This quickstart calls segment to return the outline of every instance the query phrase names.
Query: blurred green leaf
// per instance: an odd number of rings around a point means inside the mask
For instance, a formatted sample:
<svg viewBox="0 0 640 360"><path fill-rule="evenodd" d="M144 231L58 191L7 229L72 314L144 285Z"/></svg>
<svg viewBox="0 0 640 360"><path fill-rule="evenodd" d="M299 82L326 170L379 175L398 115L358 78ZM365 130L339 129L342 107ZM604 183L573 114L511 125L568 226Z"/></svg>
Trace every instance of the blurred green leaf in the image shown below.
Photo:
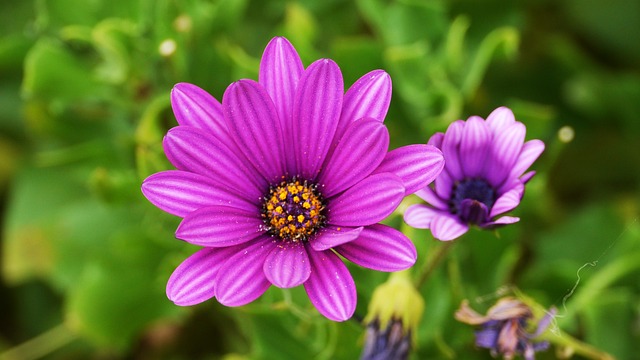
<svg viewBox="0 0 640 360"><path fill-rule="evenodd" d="M630 291L623 289L609 289L605 292L602 292L596 296L594 301L589 307L585 309L584 318L586 334L585 339L588 343L610 353L619 359L632 359L636 354L633 344L640 340L639 334L634 331L634 312L638 309L634 309L634 299L637 304L637 297L633 295ZM619 329L620 333L611 331L612 328Z"/></svg>
<svg viewBox="0 0 640 360"><path fill-rule="evenodd" d="M42 28L58 29L67 25L81 25L92 26L104 18L115 17L134 17L138 14L139 3L135 1L119 0L98 0L84 3L80 7L76 0L36 0L37 18L37 25Z"/></svg>
<svg viewBox="0 0 640 360"><path fill-rule="evenodd" d="M355 325L350 321L342 323L326 322L320 317L316 317L311 321L303 320L289 313L261 313L252 313L251 318L244 319L249 331L249 338L253 340L255 346L252 350L251 358L260 359L285 359L304 358L327 359L356 359L360 352L359 347L355 346L344 347L343 344L356 344L364 331L362 327Z"/></svg>
<svg viewBox="0 0 640 360"><path fill-rule="evenodd" d="M158 279L158 270L169 246L175 246L171 240L162 245L151 238L149 231L144 229L141 209L124 203L110 205L104 204L89 196L81 173L71 173L64 169L25 169L9 210L3 265L5 275L14 283L23 282L35 276L48 280L67 296L66 312L69 323L76 331L90 339L99 346L114 347L124 351L150 321L177 313L177 308L164 295L165 279Z"/></svg>
<svg viewBox="0 0 640 360"><path fill-rule="evenodd" d="M631 64L640 60L640 44L634 36L625 36L621 34L640 34L640 3L632 0L614 0L603 2L596 0L565 0L560 3L567 16L569 24L582 36L583 40L596 46L621 62Z"/></svg>
<svg viewBox="0 0 640 360"><path fill-rule="evenodd" d="M57 211L68 203L81 199L84 194L76 190L83 185L67 174L59 171L50 171L46 173L32 169L24 169L16 176L16 184L11 195L11 200L8 206L3 237L3 273L8 281L12 283L23 282L35 276L46 278L52 276L55 270L56 256L52 241L61 231L56 215Z"/></svg>
<svg viewBox="0 0 640 360"><path fill-rule="evenodd" d="M88 96L94 96L99 89L90 69L86 64L80 61L58 41L51 39L40 39L33 47L26 56L25 63L25 72L22 90L24 96L28 98L38 97L50 100L57 99L67 103Z"/></svg>
<svg viewBox="0 0 640 360"><path fill-rule="evenodd" d="M103 247L101 255L96 255L94 261L86 262L80 272L80 277L70 290L67 302L67 321L72 328L84 335L101 347L115 348L121 351L126 350L138 336L150 323L167 316L175 315L181 310L165 297L164 282L156 281L158 274L157 261L162 253L154 253L153 242L144 241L144 233L133 231L122 232L101 244L93 245L97 249ZM94 238L95 242L101 238Z"/></svg>

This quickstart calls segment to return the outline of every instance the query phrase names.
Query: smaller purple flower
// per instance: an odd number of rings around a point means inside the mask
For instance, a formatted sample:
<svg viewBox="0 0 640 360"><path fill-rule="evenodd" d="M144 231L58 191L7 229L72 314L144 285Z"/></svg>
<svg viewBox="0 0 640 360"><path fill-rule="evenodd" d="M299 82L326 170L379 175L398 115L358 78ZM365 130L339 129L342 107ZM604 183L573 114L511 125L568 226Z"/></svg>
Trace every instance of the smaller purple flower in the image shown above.
<svg viewBox="0 0 640 360"><path fill-rule="evenodd" d="M434 187L427 186L415 193L429 204L414 204L407 209L404 217L406 223L415 228L430 229L436 239L446 241L456 239L468 231L470 225L474 224L482 228L492 228L517 222L520 218L508 216L499 216L517 207L524 194L525 184L535 175L534 171L524 173L543 152L545 145L538 139L525 142L526 125L516 121L511 110L505 107L500 107L492 112L486 120L474 115L466 121L459 120L452 123L445 133L435 133L427 143L442 150L445 160L445 168L436 179Z"/></svg>
<svg viewBox="0 0 640 360"><path fill-rule="evenodd" d="M543 316L536 325L536 330L532 333L528 332L529 323L533 318L533 313L529 306L517 299L510 297L506 297L501 299L492 307L488 311L486 316L482 316L469 307L468 301L464 300L454 317L459 321L473 325L480 325L481 329L475 333L476 337L476 346L489 349L494 357L500 355L507 360L513 359L517 355L522 355L527 360L534 360L536 352L545 350L550 346L547 341L534 342L534 339L543 333L549 326L556 312L554 307Z"/></svg>

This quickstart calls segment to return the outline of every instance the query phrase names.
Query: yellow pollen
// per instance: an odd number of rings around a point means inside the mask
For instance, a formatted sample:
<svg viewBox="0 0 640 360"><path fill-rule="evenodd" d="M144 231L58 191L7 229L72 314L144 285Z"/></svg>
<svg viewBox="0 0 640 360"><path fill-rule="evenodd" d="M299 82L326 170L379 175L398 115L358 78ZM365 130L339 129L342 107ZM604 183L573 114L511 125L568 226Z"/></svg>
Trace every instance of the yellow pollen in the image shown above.
<svg viewBox="0 0 640 360"><path fill-rule="evenodd" d="M272 186L269 193L265 198L262 210L262 217L268 233L285 241L307 241L320 228L324 226L325 218L322 211L324 208L322 198L316 191L315 185L309 185L306 181L294 180L292 181L283 181L276 186Z"/></svg>

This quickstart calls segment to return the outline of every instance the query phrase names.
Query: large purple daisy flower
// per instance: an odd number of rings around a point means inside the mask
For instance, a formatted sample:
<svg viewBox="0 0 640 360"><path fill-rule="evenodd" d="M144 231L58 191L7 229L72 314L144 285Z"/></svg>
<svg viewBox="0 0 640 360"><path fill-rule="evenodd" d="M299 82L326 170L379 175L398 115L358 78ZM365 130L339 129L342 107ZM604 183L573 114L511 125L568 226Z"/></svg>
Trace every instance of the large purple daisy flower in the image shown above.
<svg viewBox="0 0 640 360"><path fill-rule="evenodd" d="M193 305L214 297L226 306L240 306L255 300L272 285L287 288L303 285L313 305L327 318L341 322L352 316L356 305L356 291L354 281L339 255L361 266L381 271L397 271L412 266L416 259L416 251L411 241L396 229L377 223L393 212L404 196L428 185L444 167L442 153L432 145L410 145L388 152L389 134L382 122L387 112L391 94L391 80L383 70L372 71L361 78L344 94L341 70L332 60L320 59L304 69L297 52L286 38L272 39L265 50L260 64L259 81L241 80L230 85L224 93L222 104L200 88L184 83L175 85L170 98L179 125L168 132L163 143L166 156L177 169L153 174L142 185L143 194L160 209L183 218L175 234L178 238L203 247L180 265L169 278L167 296L178 305Z"/></svg>
<svg viewBox="0 0 640 360"><path fill-rule="evenodd" d="M444 169L436 179L434 188L428 186L415 193L429 204L416 204L408 208L404 216L406 222L412 227L430 229L435 238L444 241L453 240L468 231L470 223L486 229L517 222L520 218L507 216L497 217L518 206L523 196L525 185L534 175L533 171L523 174L528 169L544 150L544 143L539 140L524 141L526 130L525 125L515 120L513 113L509 108L502 107L493 111L486 120L473 115L466 121L459 120L451 124L445 133L435 133L428 142L442 150L446 163Z"/></svg>

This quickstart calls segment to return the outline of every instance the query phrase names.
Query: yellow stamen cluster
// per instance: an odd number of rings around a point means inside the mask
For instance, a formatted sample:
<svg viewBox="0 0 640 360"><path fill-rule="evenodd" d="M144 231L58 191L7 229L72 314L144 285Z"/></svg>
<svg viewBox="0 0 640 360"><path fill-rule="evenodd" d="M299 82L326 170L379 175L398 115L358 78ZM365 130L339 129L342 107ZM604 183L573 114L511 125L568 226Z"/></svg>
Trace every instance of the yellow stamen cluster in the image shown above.
<svg viewBox="0 0 640 360"><path fill-rule="evenodd" d="M311 185L304 181L294 179L291 181L283 181L278 185L271 188L269 195L264 198L264 202L262 216L268 230L271 234L284 240L299 241L306 241L319 228L324 224L324 217L322 213L324 207L321 196L318 193L315 185Z"/></svg>

